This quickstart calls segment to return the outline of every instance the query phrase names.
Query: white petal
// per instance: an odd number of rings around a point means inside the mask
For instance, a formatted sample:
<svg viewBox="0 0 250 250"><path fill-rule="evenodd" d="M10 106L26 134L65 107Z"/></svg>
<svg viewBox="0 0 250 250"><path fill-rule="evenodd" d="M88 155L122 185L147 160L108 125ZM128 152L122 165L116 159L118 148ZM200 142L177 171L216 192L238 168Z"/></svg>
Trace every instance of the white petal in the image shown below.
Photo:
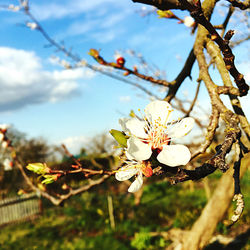
<svg viewBox="0 0 250 250"><path fill-rule="evenodd" d="M164 101L154 101L152 102L146 106L145 111L146 116L149 120L150 122L154 124L157 121L164 125L168 122L170 115L173 110L171 106L168 102Z"/></svg>
<svg viewBox="0 0 250 250"><path fill-rule="evenodd" d="M126 126L126 122L132 118L122 118L120 119L119 120L119 124L121 125L122 129L124 132L128 132L128 130Z"/></svg>
<svg viewBox="0 0 250 250"><path fill-rule="evenodd" d="M169 166L173 167L181 165L185 165L190 161L191 155L190 151L189 150L186 146L182 145L164 145L162 150L157 157L157 160L162 163Z"/></svg>
<svg viewBox="0 0 250 250"><path fill-rule="evenodd" d="M128 149L127 147L127 152L129 156L138 161L146 160L149 159L152 153L151 146L148 144L144 143L139 139L135 137L130 137L127 141Z"/></svg>
<svg viewBox="0 0 250 250"><path fill-rule="evenodd" d="M145 122L140 120L136 118L129 119L123 118L125 119L119 121L121 125L124 130L129 132L133 135L142 138L147 138L147 134L146 134L144 129L145 125Z"/></svg>
<svg viewBox="0 0 250 250"><path fill-rule="evenodd" d="M143 183L143 178L141 173L140 173L135 180L130 186L128 190L128 192L137 192L141 187Z"/></svg>
<svg viewBox="0 0 250 250"><path fill-rule="evenodd" d="M7 124L0 124L0 129L4 130L9 128L11 126Z"/></svg>
<svg viewBox="0 0 250 250"><path fill-rule="evenodd" d="M128 151L125 151L125 154L128 160L135 160L133 156L128 153Z"/></svg>
<svg viewBox="0 0 250 250"><path fill-rule="evenodd" d="M193 18L190 16L186 16L184 19L184 25L188 27L192 27L193 26L195 22Z"/></svg>
<svg viewBox="0 0 250 250"><path fill-rule="evenodd" d="M194 125L194 119L190 117L186 117L188 118L185 118L176 124L168 131L168 135L172 138L179 138L184 136L188 134L192 129Z"/></svg>
<svg viewBox="0 0 250 250"><path fill-rule="evenodd" d="M115 177L118 181L122 181L130 179L131 177L135 175L138 171L139 170L135 167L128 166L124 167L118 170L118 172L116 172Z"/></svg>

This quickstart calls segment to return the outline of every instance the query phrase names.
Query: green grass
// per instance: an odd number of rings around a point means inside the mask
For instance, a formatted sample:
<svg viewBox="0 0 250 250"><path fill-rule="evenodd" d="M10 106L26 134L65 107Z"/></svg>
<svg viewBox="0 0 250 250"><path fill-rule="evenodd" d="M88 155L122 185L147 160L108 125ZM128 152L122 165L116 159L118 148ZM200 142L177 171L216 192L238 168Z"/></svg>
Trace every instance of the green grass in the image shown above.
<svg viewBox="0 0 250 250"><path fill-rule="evenodd" d="M207 201L203 187L201 182L195 183L193 192L187 184L181 184L174 186L170 186L167 182L163 181L154 184L150 184L144 187L144 192L139 205L134 206L134 196L131 194L115 194L108 191L104 192L103 190L86 192L81 195L72 198L66 202L63 207L57 207L47 206L48 202L44 202L45 205L44 214L34 221L22 223L17 225L10 225L1 229L0 234L0 249L57 249L105 249L109 250L118 249L163 249L171 242L166 242L162 237L152 237L149 232L155 232L166 231L172 228L176 228L189 229L200 214ZM242 192L244 193L246 206L244 213L241 219L235 226L235 230L241 226L250 222L250 185L249 183L250 171L244 177L242 181ZM112 195L113 200L114 212L116 226L115 230L111 230L109 221L109 217L107 203L107 195ZM226 234L230 233L221 222L216 229L218 233ZM209 178L209 184L214 185L218 179L217 172Z"/></svg>

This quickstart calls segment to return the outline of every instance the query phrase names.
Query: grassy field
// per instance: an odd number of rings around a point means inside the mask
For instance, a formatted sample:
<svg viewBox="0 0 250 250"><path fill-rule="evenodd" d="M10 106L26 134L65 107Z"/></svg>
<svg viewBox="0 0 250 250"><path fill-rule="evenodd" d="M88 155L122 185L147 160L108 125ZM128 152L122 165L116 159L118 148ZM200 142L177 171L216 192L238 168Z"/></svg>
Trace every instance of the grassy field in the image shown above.
<svg viewBox="0 0 250 250"><path fill-rule="evenodd" d="M54 207L44 200L44 213L36 220L15 225L11 225L1 228L0 235L0 249L102 249L107 249L111 250L120 249L163 249L172 242L170 242L159 236L152 236L151 232L159 232L166 231L172 228L189 229L201 212L207 201L206 194L204 187L204 180L193 184L187 183L171 186L165 181L149 184L144 186L144 191L139 205L134 205L134 196L125 192L118 192L113 186L122 184L112 181L112 183L105 184L99 187L76 197L73 197L65 203L63 207ZM229 230L226 227L221 221L217 227L216 234L220 234L234 237L240 234L250 223L250 172L248 171L245 175L242 181L242 189L245 199L246 207L240 221ZM115 223L115 228L111 230L108 210L107 195L112 196L113 200ZM207 183L212 191L221 174L218 171L209 177ZM225 216L225 218L229 218L233 210L233 204ZM242 249L249 249L249 240ZM219 249L228 249L226 248L216 248Z"/></svg>

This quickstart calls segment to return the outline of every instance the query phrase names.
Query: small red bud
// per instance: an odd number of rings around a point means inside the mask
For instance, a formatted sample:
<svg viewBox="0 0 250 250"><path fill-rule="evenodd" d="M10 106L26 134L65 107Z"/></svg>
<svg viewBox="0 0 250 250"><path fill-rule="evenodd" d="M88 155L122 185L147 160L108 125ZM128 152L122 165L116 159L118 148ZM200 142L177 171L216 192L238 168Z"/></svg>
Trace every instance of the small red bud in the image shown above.
<svg viewBox="0 0 250 250"><path fill-rule="evenodd" d="M125 63L125 59L122 57L118 57L116 60L117 64L119 67L123 67Z"/></svg>

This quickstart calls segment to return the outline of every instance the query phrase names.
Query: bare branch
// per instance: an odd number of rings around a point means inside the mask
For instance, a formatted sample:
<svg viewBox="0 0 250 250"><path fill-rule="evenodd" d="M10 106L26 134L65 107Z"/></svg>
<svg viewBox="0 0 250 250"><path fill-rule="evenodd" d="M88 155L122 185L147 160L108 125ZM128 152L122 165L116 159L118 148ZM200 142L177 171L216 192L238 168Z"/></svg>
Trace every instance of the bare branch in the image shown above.
<svg viewBox="0 0 250 250"><path fill-rule="evenodd" d="M246 9L250 8L250 1L248 0L246 0L242 2L238 0L226 0L232 4L232 6L239 8L242 10L246 10Z"/></svg>
<svg viewBox="0 0 250 250"><path fill-rule="evenodd" d="M239 88L240 92L240 96L244 96L247 95L249 88L244 79L244 76L240 73L239 72L235 66L234 61L235 56L233 54L231 49L228 44L231 38L234 33L233 31L228 31L224 39L220 36L213 26L205 16L203 12L201 7L198 5L195 6L191 4L186 0L180 0L186 7L190 12L191 15L196 21L198 23L205 27L209 32L211 36L211 39L217 43L224 57L223 58L224 61L227 69L233 77L238 88Z"/></svg>
<svg viewBox="0 0 250 250"><path fill-rule="evenodd" d="M193 65L195 61L195 56L193 50L193 48L190 52L188 57L181 71L178 75L174 81L172 81L168 91L167 95L164 99L165 101L170 102L175 96L182 83L185 79L186 77L190 77L191 79L191 72Z"/></svg>
<svg viewBox="0 0 250 250"><path fill-rule="evenodd" d="M122 65L115 63L111 62L107 62L104 58L100 56L98 51L95 50L96 54L95 56L92 56L97 62L104 66L106 66L120 70L125 71L126 76L129 75L133 75L146 81L148 81L154 84L162 86L168 86L172 83L167 82L166 80L156 79L151 76L149 76L139 73L137 69L132 70L124 66L124 62Z"/></svg>
<svg viewBox="0 0 250 250"><path fill-rule="evenodd" d="M249 142L250 140L250 126L248 121L245 115L240 102L238 98L237 99L237 94L236 90L232 91L234 88L228 72L226 68L225 69L225 64L221 55L218 47L211 40L207 40L206 47L208 52L213 59L221 76L224 85L227 89L231 103L232 106L234 111L238 116L242 128L246 134L248 138ZM218 93L220 93L220 88L222 89L224 88L222 87L218 87Z"/></svg>
<svg viewBox="0 0 250 250"><path fill-rule="evenodd" d="M98 185L105 181L106 179L110 177L109 175L105 175L96 180L94 180L88 179L89 184L87 185L82 186L76 189L70 189L68 193L63 195L57 194L57 197L52 196L52 195L47 192L40 189L35 185L32 182L25 172L22 165L20 163L16 157L15 159L15 165L17 166L24 178L29 187L38 194L39 194L51 201L54 205L60 205L63 201L68 199L72 196L79 194L88 190L94 186Z"/></svg>

